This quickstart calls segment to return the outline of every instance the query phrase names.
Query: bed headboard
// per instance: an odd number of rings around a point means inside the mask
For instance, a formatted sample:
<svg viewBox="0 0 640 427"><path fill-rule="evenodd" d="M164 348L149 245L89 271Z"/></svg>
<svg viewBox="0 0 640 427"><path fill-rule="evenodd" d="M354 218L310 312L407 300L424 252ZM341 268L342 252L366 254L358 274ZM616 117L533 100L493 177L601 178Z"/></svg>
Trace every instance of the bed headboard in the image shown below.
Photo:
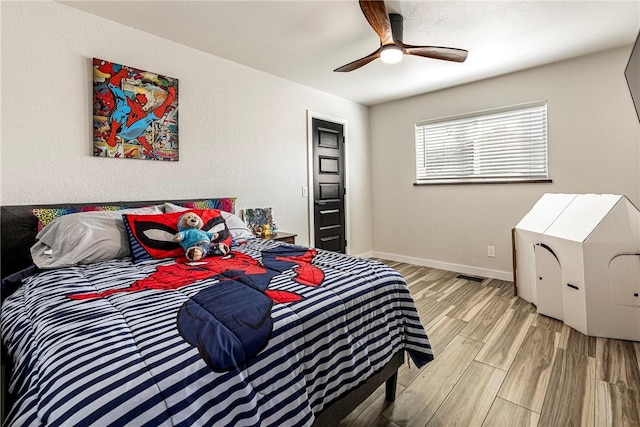
<svg viewBox="0 0 640 427"><path fill-rule="evenodd" d="M67 204L29 205L0 206L0 243L1 247L0 268L0 277L4 278L33 264L30 253L30 247L35 243L39 220L32 212L33 209L59 209L71 213L103 206L130 208L162 204L168 202L201 209L214 208L235 213L235 204L236 198L217 198L213 199L172 200L154 201L131 201Z"/></svg>

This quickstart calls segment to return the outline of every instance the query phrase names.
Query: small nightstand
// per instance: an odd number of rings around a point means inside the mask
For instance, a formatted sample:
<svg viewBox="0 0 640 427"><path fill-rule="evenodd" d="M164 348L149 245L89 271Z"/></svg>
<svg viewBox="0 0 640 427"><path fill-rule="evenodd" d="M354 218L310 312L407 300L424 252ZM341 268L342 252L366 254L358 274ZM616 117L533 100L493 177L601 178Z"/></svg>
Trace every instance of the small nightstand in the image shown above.
<svg viewBox="0 0 640 427"><path fill-rule="evenodd" d="M264 239L269 240L273 240L282 241L286 243L295 244L295 238L297 234L288 233L284 232L276 232L278 233L273 233L271 234L267 237L263 237Z"/></svg>

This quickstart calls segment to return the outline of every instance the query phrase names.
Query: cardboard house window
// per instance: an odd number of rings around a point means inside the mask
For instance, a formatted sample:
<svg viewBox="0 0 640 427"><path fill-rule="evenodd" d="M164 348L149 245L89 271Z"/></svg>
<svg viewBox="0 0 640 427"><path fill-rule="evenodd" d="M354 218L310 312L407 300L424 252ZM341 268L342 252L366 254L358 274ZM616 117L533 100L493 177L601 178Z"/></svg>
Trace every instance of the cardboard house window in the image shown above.
<svg viewBox="0 0 640 427"><path fill-rule="evenodd" d="M416 168L416 184L481 183L495 183L528 181L549 182L547 143L547 113L546 102L537 102L420 122L415 125Z"/></svg>

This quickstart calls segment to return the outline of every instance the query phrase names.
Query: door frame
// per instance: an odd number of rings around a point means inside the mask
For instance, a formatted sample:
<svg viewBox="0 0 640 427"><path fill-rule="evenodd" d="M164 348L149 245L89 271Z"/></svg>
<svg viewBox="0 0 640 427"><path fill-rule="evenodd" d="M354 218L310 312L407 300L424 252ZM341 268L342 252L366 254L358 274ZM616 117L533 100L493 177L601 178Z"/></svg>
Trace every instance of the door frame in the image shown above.
<svg viewBox="0 0 640 427"><path fill-rule="evenodd" d="M307 110L307 158L308 222L309 225L308 234L309 247L315 246L315 231L314 206L313 149L313 129L312 120L317 119L332 122L343 126L343 135L345 139L343 150L344 159L344 187L347 193L344 195L345 225L346 229L345 238L347 245L345 248L345 254L351 254L350 233L350 210L349 206L350 194L350 189L348 171L349 158L348 129L348 121L345 119L310 110Z"/></svg>

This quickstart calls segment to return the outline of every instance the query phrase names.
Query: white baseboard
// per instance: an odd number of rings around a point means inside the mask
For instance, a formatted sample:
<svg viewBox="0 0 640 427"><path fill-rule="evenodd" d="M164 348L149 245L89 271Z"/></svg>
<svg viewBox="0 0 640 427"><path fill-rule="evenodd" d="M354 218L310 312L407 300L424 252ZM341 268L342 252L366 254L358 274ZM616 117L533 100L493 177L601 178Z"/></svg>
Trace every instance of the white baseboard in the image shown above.
<svg viewBox="0 0 640 427"><path fill-rule="evenodd" d="M354 255L360 258L370 258L374 257L373 253L374 252L370 251L362 254Z"/></svg>
<svg viewBox="0 0 640 427"><path fill-rule="evenodd" d="M373 251L368 258L374 257L392 261L400 262L434 268L461 273L481 277L491 278L508 281L513 281L513 276L512 272L493 270L457 264L443 262L425 259Z"/></svg>

